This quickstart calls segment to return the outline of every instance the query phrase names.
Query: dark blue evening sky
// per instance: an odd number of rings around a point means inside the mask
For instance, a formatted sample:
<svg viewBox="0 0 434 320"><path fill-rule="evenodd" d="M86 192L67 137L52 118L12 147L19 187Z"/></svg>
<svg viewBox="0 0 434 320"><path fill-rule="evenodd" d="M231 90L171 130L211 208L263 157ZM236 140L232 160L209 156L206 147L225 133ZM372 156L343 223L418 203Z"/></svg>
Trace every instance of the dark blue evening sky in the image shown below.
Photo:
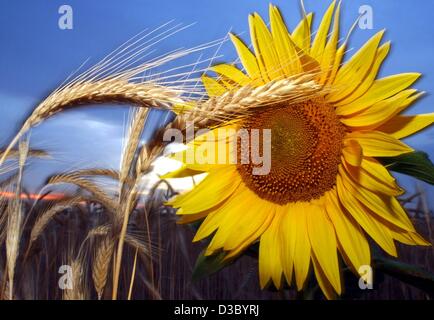
<svg viewBox="0 0 434 320"><path fill-rule="evenodd" d="M191 27L167 39L155 47L157 55L182 47L190 47L224 37L229 30L243 34L244 39L248 40L247 14L257 11L268 21L268 1L226 0L213 1L197 0L176 1L164 0L155 1L143 0L114 1L54 0L0 0L0 145L6 144L34 107L72 72L90 57L89 65L96 62L132 36L147 28L155 28L171 20L185 25L196 23ZM383 28L387 29L385 40L392 40L392 51L382 70L383 75L417 71L425 74L415 87L429 93L410 109L409 113L433 112L434 99L431 94L434 90L434 46L433 1L416 0L343 0L342 17L342 38L357 17L359 6L367 4L372 6L374 17L374 30L356 29L351 39L351 47L355 50L372 35ZM116 168L118 164L124 124L128 116L128 108L111 106L83 108L63 113L52 118L32 131L32 146L36 148L47 148L57 160L33 162L32 174L26 178L30 186L38 186L48 173L81 167L103 166ZM301 16L297 0L282 0L272 2L279 6L288 24L292 29L298 22ZM416 148L428 151L433 159L434 130L430 129L409 139L409 143ZM59 6L67 4L73 8L73 30L62 30L58 28ZM315 13L314 25L315 29L329 2L316 0L305 0L306 9ZM218 53L225 56L217 61L230 61L236 58L231 43L225 43ZM185 63L196 61L197 55L181 61ZM161 117L155 114L152 120L157 124ZM209 58L214 52L207 52Z"/></svg>

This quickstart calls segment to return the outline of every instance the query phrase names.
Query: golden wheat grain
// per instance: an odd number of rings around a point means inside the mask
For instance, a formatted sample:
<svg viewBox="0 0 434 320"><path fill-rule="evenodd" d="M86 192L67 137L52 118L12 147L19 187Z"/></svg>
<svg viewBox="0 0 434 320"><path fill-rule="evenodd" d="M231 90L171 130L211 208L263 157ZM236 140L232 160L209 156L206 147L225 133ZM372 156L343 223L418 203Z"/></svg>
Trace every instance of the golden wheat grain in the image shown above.
<svg viewBox="0 0 434 320"><path fill-rule="evenodd" d="M74 175L82 177L85 176L100 176L110 178L116 180L120 179L119 178L119 171L111 169L99 168L92 168L88 169L83 169L70 172L71 175Z"/></svg>
<svg viewBox="0 0 434 320"><path fill-rule="evenodd" d="M89 239L93 237L100 236L104 236L108 234L109 231L110 233L111 227L111 226L107 224L105 224L93 228L89 231L85 240Z"/></svg>
<svg viewBox="0 0 434 320"><path fill-rule="evenodd" d="M47 208L46 210L42 212L36 220L33 226L31 231L30 236L28 247L30 248L34 241L41 235L45 228L54 216L59 212L77 205L86 200L86 198L82 196L77 196L72 198L66 199L59 201L52 206Z"/></svg>
<svg viewBox="0 0 434 320"><path fill-rule="evenodd" d="M289 104L296 104L323 95L328 90L314 81L315 74L306 74L297 77L272 81L262 86L254 87L249 85L241 87L235 90L229 91L219 96L210 98L203 102L198 102L195 106L180 113L182 117L181 121L185 121L193 122L195 127L200 128L216 126L220 123L239 119L260 108L265 108L281 102L285 102Z"/></svg>
<svg viewBox="0 0 434 320"><path fill-rule="evenodd" d="M117 208L117 204L103 189L99 187L94 183L88 180L73 174L61 174L53 176L48 180L47 184L73 184L89 192L94 196L96 201L102 204L108 210L112 212L112 213L116 212Z"/></svg>
<svg viewBox="0 0 434 320"><path fill-rule="evenodd" d="M106 235L100 243L98 247L97 247L95 256L92 267L92 275L93 281L99 300L101 299L103 292L107 282L109 268L110 266L113 253L114 245L115 243L111 235Z"/></svg>
<svg viewBox="0 0 434 320"><path fill-rule="evenodd" d="M83 266L83 258L79 257L72 260L69 264L71 268L72 272L72 288L63 290L63 300L86 300L87 296L85 288L85 281L83 271L84 273Z"/></svg>
<svg viewBox="0 0 434 320"><path fill-rule="evenodd" d="M150 257L152 253L150 252L149 248L149 244L144 242L136 237L128 233L127 233L125 237L125 243L126 243L131 247L136 249L142 255L147 256L145 257Z"/></svg>
<svg viewBox="0 0 434 320"><path fill-rule="evenodd" d="M0 165L3 163L13 147L17 142L21 136L31 128L51 116L70 107L88 104L115 103L126 103L138 106L168 109L173 105L183 103L182 99L179 97L182 92L178 89L166 87L151 82L141 83L131 83L126 80L115 77L92 82L77 82L65 87L60 90L53 93L39 105L25 122L12 141L0 157Z"/></svg>
<svg viewBox="0 0 434 320"><path fill-rule="evenodd" d="M127 136L125 140L125 147L122 153L121 168L119 177L119 181L122 186L127 178L131 169L131 164L137 151L139 144L141 135L145 126L146 121L148 116L148 109L141 108L134 113L133 118L130 124Z"/></svg>
<svg viewBox="0 0 434 320"><path fill-rule="evenodd" d="M144 243L143 240L138 239L136 236L127 232L126 236L125 237L125 243L126 243L131 247L138 250L139 253L145 256L148 256L152 253L149 249L148 244ZM111 232L112 232L112 228L111 225L106 224L108 225L101 225L94 228L89 231L85 241L90 238L92 237L101 236L105 236Z"/></svg>

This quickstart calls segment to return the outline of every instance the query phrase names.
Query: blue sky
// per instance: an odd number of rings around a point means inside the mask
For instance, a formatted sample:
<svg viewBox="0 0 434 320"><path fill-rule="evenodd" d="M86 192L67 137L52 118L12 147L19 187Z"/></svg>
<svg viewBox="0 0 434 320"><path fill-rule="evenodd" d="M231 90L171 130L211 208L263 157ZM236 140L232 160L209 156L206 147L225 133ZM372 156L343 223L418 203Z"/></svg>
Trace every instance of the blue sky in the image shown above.
<svg viewBox="0 0 434 320"><path fill-rule="evenodd" d="M184 1L166 0L153 1L143 0L116 1L40 0L0 0L0 7L0 115L0 145L6 144L34 107L72 72L86 60L90 58L89 65L96 62L132 36L147 28L155 28L171 20L187 25L194 22L194 25L159 44L155 54L161 54L180 47L190 47L224 37L229 30L242 34L247 41L248 31L247 17L249 13L258 12L268 19L268 1L226 0L212 1L188 0ZM112 106L99 106L68 111L54 117L32 130L32 147L45 148L55 156L56 161L34 161L31 175L26 175L26 180L31 188L38 186L49 173L86 166L103 166L116 168L118 164L124 123L128 115L128 108ZM402 72L421 72L425 75L415 86L429 94L410 109L408 113L433 112L434 66L432 59L434 52L432 13L434 9L434 1L394 0L343 0L342 29L345 33L357 18L359 6L367 4L373 7L374 28L370 30L355 29L350 44L355 50L372 35L383 28L388 29L385 38L392 41L392 51L381 72L386 75ZM300 19L300 12L297 0L283 0L272 2L279 6L289 26L294 27ZM434 128L407 140L412 146L429 152L433 159ZM74 30L59 30L58 25L58 7L67 3L73 8ZM315 28L329 1L305 0L306 10L316 13ZM235 57L233 47L228 43L221 48L220 53L225 56L219 60L232 61ZM152 120L157 124L161 117L155 114Z"/></svg>

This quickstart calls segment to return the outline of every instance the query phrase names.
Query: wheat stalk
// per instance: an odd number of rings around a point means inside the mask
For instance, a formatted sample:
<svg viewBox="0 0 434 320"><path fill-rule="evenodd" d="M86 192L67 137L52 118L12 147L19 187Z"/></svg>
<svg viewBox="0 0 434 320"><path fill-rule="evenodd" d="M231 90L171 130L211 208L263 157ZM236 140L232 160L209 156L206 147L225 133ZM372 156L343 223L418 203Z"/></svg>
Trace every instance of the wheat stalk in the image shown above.
<svg viewBox="0 0 434 320"><path fill-rule="evenodd" d="M7 219L8 215L6 210L5 210L7 207L7 201L4 201L6 200L0 198L0 245L2 244L4 239L6 235L7 229Z"/></svg>
<svg viewBox="0 0 434 320"><path fill-rule="evenodd" d="M128 293L127 300L131 300L133 289L136 272L137 263L138 249L136 249L134 257L133 268L131 273L131 277L129 289Z"/></svg>
<svg viewBox="0 0 434 320"><path fill-rule="evenodd" d="M124 245L130 213L133 209L137 201L140 181L142 176L150 171L153 160L160 155L164 147L162 141L158 140L158 142L150 143L149 145L145 145L141 147L136 163L135 170L135 181L129 191L125 202L122 207L123 217L123 221L118 242L114 272L113 283L112 298L116 301L117 295L120 271L122 260L123 247Z"/></svg>
<svg viewBox="0 0 434 320"><path fill-rule="evenodd" d="M19 160L18 158L19 169L18 173L15 197L10 201L10 205L8 207L8 216L6 240L6 248L7 266L9 282L9 293L10 299L13 299L14 279L16 262L19 254L19 246L22 230L22 223L23 217L21 197L22 183L23 172L29 149L29 143L27 139L19 142Z"/></svg>

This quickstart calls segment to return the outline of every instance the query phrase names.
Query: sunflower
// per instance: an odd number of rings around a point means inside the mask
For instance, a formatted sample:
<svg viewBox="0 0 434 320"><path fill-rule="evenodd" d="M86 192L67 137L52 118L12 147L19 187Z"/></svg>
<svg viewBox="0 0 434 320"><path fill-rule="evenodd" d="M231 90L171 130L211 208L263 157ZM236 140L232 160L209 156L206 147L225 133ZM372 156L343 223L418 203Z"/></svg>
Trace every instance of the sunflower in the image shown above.
<svg viewBox="0 0 434 320"><path fill-rule="evenodd" d="M339 45L339 29L340 3L332 2L325 13L314 38L311 32L312 14L306 14L293 32L289 32L277 7L269 5L270 28L257 13L249 15L249 21L252 50L234 34L230 36L243 68L239 68L234 64L222 64L211 67L218 77L203 75L203 82L209 96L216 97L246 86L259 87L280 79L290 79L298 75L314 74L315 82L323 88L320 95L301 97L295 103L290 101L275 102L225 126L240 130L271 129L271 166L268 175L254 175L252 163L211 164L200 161L186 162L182 169L166 177L179 177L205 171L206 177L193 189L170 200L168 204L178 209L182 222L202 221L193 241L197 241L213 236L206 250L207 255L224 251L226 259L234 258L255 242L259 242L259 276L261 288L273 284L280 289L284 281L300 290L304 287L309 271L312 267L317 280L327 299L342 293L340 264L345 263L356 275L360 267L371 263L369 236L389 255L398 256L394 240L410 245L430 245L416 231L405 211L396 198L404 192L378 158L398 156L414 151L399 139L409 136L433 123L434 114L416 115L399 114L422 95L410 87L421 75L414 73L399 74L377 79L377 74L390 49L390 43L381 43L385 31L378 32L344 63L349 38ZM205 139L203 134L189 144L189 148L218 141ZM226 145L238 154L241 144L233 139Z"/></svg>

